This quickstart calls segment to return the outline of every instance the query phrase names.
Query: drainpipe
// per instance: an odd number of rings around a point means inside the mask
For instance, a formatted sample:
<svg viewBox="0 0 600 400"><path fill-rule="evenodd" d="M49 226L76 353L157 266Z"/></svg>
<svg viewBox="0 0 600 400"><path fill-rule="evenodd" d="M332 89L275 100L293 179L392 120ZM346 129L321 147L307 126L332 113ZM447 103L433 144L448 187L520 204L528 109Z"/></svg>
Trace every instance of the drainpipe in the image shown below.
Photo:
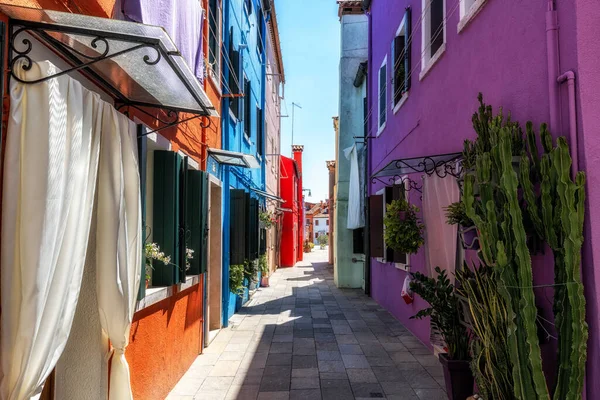
<svg viewBox="0 0 600 400"><path fill-rule="evenodd" d="M555 77L559 76L559 58L558 35L558 21L557 12L554 4L554 0L548 0L547 4L546 19L547 58L548 68L549 102L550 128L551 132L559 133L560 130L558 101L559 97L559 88Z"/></svg>
<svg viewBox="0 0 600 400"><path fill-rule="evenodd" d="M577 127L576 102L575 89L575 75L573 71L568 71L558 77L557 82L560 84L567 82L568 86L569 119L569 139L572 161L571 171L573 179L574 179L578 171L579 164L578 163L578 150Z"/></svg>
<svg viewBox="0 0 600 400"><path fill-rule="evenodd" d="M369 201L370 191L370 183L369 179L371 168L371 154L372 150L369 142L371 118L368 118L365 139L365 147L364 151L365 157L365 180L364 184L365 196L365 221L364 238L365 260L364 272L365 292L366 296L371 296L371 266L370 231L370 205ZM370 1L367 1L365 9L368 20L368 55L366 81L367 95L367 115L369 114L368 110L371 110L372 105L371 98L371 85L369 81L371 78L368 73L368 68L372 68L372 16L369 10Z"/></svg>

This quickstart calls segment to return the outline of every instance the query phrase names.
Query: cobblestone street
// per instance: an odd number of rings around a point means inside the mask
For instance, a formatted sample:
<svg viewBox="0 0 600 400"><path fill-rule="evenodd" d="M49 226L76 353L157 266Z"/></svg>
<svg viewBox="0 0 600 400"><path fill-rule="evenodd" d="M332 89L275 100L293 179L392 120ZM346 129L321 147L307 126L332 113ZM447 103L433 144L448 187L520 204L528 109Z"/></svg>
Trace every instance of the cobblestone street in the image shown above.
<svg viewBox="0 0 600 400"><path fill-rule="evenodd" d="M222 331L197 359L169 396L167 400L186 399L234 399L245 400L290 399L314 400L378 398L435 400L447 398L443 388L443 375L438 360L392 316L359 290L338 290L333 282L332 268L326 263L327 251L315 249L305 260L294 268L278 270L270 279L270 287L258 290L247 305L230 320L230 326Z"/></svg>

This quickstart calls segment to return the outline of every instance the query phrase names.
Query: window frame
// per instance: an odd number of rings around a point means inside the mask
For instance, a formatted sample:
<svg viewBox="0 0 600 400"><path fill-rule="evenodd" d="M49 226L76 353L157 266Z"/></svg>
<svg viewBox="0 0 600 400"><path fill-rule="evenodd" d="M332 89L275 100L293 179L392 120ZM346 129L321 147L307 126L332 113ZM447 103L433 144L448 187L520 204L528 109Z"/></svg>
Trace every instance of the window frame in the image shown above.
<svg viewBox="0 0 600 400"><path fill-rule="evenodd" d="M442 23L443 29L442 42L440 46L433 55L431 51L432 40L431 35L431 7L427 4L437 0L421 0L421 18L422 22L421 29L421 71L419 77L420 80L424 79L431 69L437 62L445 51L447 40L447 0L441 0L443 9L442 14Z"/></svg>
<svg viewBox="0 0 600 400"><path fill-rule="evenodd" d="M388 79L387 72L387 53L383 59L382 63L378 70L377 76L378 82L377 90L378 96L378 105L377 122L378 130L376 136L380 136L386 126L387 122L387 83ZM381 78L381 70L385 71L383 91L385 93L382 93ZM382 124L381 120L381 115L382 111L384 115L384 120ZM382 109L382 94L384 95L384 103Z"/></svg>
<svg viewBox="0 0 600 400"><path fill-rule="evenodd" d="M408 97L410 88L411 57L410 34L410 21L408 20L411 16L410 8L407 8L401 21L399 24L392 41L392 52L391 56L393 60L393 67L392 88L393 92L391 98L391 107L394 114L396 114L401 107L406 101ZM405 53L402 62L405 67L405 77L401 87L396 88L396 68L399 68L397 57L397 48L394 40L400 36L404 36L404 49ZM396 91L402 87L404 90L396 103ZM408 69L406 69L406 64L408 64Z"/></svg>
<svg viewBox="0 0 600 400"><path fill-rule="evenodd" d="M244 80L244 90L243 113L243 128L244 136L249 143L251 143L252 131L251 123L252 121L251 109L252 103L252 85L250 80L245 73L243 74Z"/></svg>
<svg viewBox="0 0 600 400"><path fill-rule="evenodd" d="M461 33L469 24L479 13L483 7L487 2L487 0L469 0L473 2L467 7L466 0L460 2L459 22L457 28L457 33Z"/></svg>
<svg viewBox="0 0 600 400"><path fill-rule="evenodd" d="M221 0L208 0L208 9L207 13L208 21L208 52L207 63L210 71L209 75L216 84L216 86L220 88L221 76L221 50L220 39L222 36L222 4ZM214 44L217 54L212 53L212 41L213 35L216 42ZM215 58L213 63L211 62L211 52ZM214 20L216 32L214 31L212 24ZM212 2L216 3L216 7L211 7ZM214 13L214 9L216 9L216 14Z"/></svg>

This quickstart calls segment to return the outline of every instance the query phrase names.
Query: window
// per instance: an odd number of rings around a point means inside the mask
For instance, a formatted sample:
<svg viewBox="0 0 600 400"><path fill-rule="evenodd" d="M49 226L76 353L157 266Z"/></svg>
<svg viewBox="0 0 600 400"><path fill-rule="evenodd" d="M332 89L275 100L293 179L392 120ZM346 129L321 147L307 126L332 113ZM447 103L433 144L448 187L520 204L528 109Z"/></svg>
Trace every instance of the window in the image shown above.
<svg viewBox="0 0 600 400"><path fill-rule="evenodd" d="M251 15L252 13L252 0L244 0L246 10L248 15Z"/></svg>
<svg viewBox="0 0 600 400"><path fill-rule="evenodd" d="M392 44L393 64L393 96L392 96L394 107L399 104L404 94L408 92L410 85L410 79L411 63L410 58L411 48L409 40L411 32L411 9L407 8L404 16L397 30ZM397 111L396 106L393 111Z"/></svg>
<svg viewBox="0 0 600 400"><path fill-rule="evenodd" d="M326 220L326 226L329 226L329 220Z"/></svg>
<svg viewBox="0 0 600 400"><path fill-rule="evenodd" d="M308 219L306 219L306 224L307 226L310 225L310 220Z"/></svg>
<svg viewBox="0 0 600 400"><path fill-rule="evenodd" d="M239 80L240 74L240 53L235 48L233 44L234 39L233 32L233 28L230 29L229 44L229 54L230 64L228 81L229 89L229 94L234 95L240 95L240 84ZM230 109L235 118L239 119L240 109L240 104L239 97L233 96L229 98Z"/></svg>
<svg viewBox="0 0 600 400"><path fill-rule="evenodd" d="M353 253L356 254L364 254L364 228L353 229Z"/></svg>
<svg viewBox="0 0 600 400"><path fill-rule="evenodd" d="M387 96L387 57L386 55L379 70L378 79L378 86L379 90L378 101L378 130L377 137L381 133L385 126L387 114L386 104Z"/></svg>
<svg viewBox="0 0 600 400"><path fill-rule="evenodd" d="M252 98L251 91L251 82L244 76L244 133L249 140L251 137L251 102Z"/></svg>
<svg viewBox="0 0 600 400"><path fill-rule="evenodd" d="M315 226L319 226L319 220L317 220L319 219L315 220Z"/></svg>
<svg viewBox="0 0 600 400"><path fill-rule="evenodd" d="M263 53L266 40L265 35L265 23L262 10L259 8L257 11L256 15L258 27L257 32L257 51L259 55L262 55Z"/></svg>
<svg viewBox="0 0 600 400"><path fill-rule="evenodd" d="M219 0L209 0L209 8L208 12L209 24L209 43L208 48L209 52L208 57L208 61L214 78L218 81L220 77L220 51L219 40L221 36L220 31L220 21L221 13L219 4Z"/></svg>
<svg viewBox="0 0 600 400"><path fill-rule="evenodd" d="M443 45L445 42L446 31L445 16L445 0L422 0L423 19L422 38L422 53L423 57L422 62L422 70L427 70L430 65L436 60L438 51L443 51Z"/></svg>
<svg viewBox="0 0 600 400"><path fill-rule="evenodd" d="M257 132L257 141L256 139L257 154L261 157L264 153L263 148L264 138L263 129L264 123L263 112L261 108L257 107L256 106Z"/></svg>

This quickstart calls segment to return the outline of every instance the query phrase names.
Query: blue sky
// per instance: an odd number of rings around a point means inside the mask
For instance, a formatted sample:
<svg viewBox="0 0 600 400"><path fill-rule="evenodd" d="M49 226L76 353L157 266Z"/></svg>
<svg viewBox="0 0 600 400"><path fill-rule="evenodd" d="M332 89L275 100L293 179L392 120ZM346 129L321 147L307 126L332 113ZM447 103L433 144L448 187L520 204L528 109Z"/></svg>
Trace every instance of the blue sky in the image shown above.
<svg viewBox="0 0 600 400"><path fill-rule="evenodd" d="M335 141L332 118L338 115L339 87L340 24L337 15L337 5L335 0L276 0L276 9L280 34L286 81L285 90L285 103L282 107L282 114L290 116L282 119L281 153L289 157L291 153L292 102L300 104L303 109L295 109L294 144L304 144L303 163L303 188L311 189L312 197L306 197L307 201L316 202L328 198L328 172L325 161L335 159Z"/></svg>

